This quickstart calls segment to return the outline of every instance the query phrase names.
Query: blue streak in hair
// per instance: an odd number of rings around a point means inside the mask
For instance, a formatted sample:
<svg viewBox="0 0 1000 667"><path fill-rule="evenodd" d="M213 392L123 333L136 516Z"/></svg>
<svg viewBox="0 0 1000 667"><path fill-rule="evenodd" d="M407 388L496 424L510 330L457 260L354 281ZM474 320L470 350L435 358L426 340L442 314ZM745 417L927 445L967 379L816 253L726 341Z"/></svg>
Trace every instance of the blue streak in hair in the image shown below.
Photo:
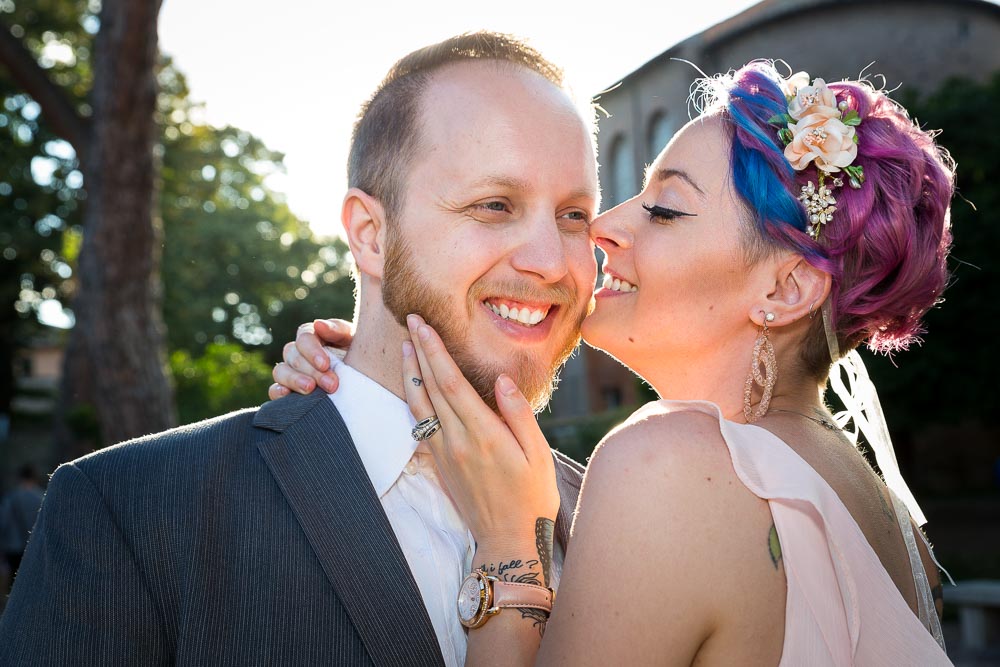
<svg viewBox="0 0 1000 667"><path fill-rule="evenodd" d="M762 124L757 118L768 119L775 115L787 113L787 105L777 85L766 79L757 83L758 93L752 94L735 86L729 91L728 112L734 125L766 147L770 154L744 144L734 137L732 148L732 168L734 187L753 213L759 232L766 238L783 235L777 225L785 224L805 233L807 226L805 209L788 188L794 183L794 171L776 140L776 133L770 125ZM767 96L762 89L766 85L773 86L775 98ZM753 116L743 110L748 110Z"/></svg>

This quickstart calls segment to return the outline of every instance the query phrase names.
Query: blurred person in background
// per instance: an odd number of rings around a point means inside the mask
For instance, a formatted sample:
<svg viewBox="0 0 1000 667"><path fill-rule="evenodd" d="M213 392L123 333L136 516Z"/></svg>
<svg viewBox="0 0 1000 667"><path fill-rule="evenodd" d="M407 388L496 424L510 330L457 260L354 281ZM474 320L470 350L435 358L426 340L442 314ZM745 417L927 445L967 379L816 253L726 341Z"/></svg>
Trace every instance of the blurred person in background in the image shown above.
<svg viewBox="0 0 1000 667"><path fill-rule="evenodd" d="M0 506L0 538L2 542L4 557L9 569L8 586L12 586L31 532L41 505L44 493L40 483L40 477L34 466L25 463L18 471L18 480L16 486L5 495Z"/></svg>

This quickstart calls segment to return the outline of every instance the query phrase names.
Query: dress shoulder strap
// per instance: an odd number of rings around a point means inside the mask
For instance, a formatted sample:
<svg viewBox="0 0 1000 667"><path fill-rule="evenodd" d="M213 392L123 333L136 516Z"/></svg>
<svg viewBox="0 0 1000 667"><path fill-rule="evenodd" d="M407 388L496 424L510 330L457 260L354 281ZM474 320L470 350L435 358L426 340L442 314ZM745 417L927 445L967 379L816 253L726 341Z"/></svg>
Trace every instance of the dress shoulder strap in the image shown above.
<svg viewBox="0 0 1000 667"><path fill-rule="evenodd" d="M923 562L919 550L914 533L915 529L911 521L910 514L904 503L890 488L889 491L898 524L908 552L917 600L919 619L932 635L939 645L944 649L945 645L940 620L935 609L932 592ZM930 545L926 544L928 551L933 555ZM921 532L920 537L926 541Z"/></svg>

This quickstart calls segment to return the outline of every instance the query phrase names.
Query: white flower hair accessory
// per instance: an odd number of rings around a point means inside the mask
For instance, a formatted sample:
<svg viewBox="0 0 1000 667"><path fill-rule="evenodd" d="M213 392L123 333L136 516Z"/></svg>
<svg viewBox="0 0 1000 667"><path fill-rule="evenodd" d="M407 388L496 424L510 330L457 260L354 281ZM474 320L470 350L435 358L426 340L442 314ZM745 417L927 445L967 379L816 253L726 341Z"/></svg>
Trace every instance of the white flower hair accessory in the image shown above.
<svg viewBox="0 0 1000 667"><path fill-rule="evenodd" d="M799 72L780 82L788 104L787 113L775 115L767 122L778 127L778 137L785 147L784 154L795 171L802 171L814 165L817 171L817 182L810 181L802 187L798 198L806 208L808 219L807 233L818 241L823 225L829 223L837 209L833 189L844 185L839 172L846 174L848 184L855 189L860 188L865 180L863 168L853 163L857 156L858 137L855 128L862 122L856 110L848 110L846 101L837 102L835 94L820 77L811 81L808 73Z"/></svg>

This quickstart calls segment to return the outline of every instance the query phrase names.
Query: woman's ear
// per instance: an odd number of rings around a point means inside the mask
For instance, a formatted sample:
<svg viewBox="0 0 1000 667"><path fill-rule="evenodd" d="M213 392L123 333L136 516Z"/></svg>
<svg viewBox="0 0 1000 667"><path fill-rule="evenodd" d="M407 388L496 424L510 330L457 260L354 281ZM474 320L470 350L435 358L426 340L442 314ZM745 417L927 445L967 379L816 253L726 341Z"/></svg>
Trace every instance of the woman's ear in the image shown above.
<svg viewBox="0 0 1000 667"><path fill-rule="evenodd" d="M385 237L386 231L384 209L379 201L367 193L357 188L350 188L344 198L341 217L349 246L360 274L381 279L385 261Z"/></svg>
<svg viewBox="0 0 1000 667"><path fill-rule="evenodd" d="M775 318L767 323L772 327L791 324L818 311L830 292L832 281L830 274L812 265L799 255L791 254L776 265L772 290L759 303L754 305L749 318L761 326L767 313L773 313Z"/></svg>

